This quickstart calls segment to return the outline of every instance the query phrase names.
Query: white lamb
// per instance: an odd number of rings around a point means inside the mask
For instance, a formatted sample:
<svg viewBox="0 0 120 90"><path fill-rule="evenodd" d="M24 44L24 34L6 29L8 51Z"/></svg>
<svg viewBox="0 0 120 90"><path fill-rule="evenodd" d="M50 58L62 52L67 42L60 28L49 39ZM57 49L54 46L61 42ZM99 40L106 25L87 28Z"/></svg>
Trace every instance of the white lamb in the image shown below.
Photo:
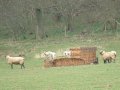
<svg viewBox="0 0 120 90"><path fill-rule="evenodd" d="M50 60L51 61L55 59L56 57L56 53L55 52L47 51L48 52L44 52L44 53L40 55L43 57L47 60Z"/></svg>
<svg viewBox="0 0 120 90"><path fill-rule="evenodd" d="M12 57L8 55L6 57L7 61L8 59L8 64L12 65L11 66L11 69L13 69L13 64L20 65L21 65L21 70L23 66L25 69L24 62L24 58L22 57Z"/></svg>
<svg viewBox="0 0 120 90"><path fill-rule="evenodd" d="M63 54L64 56L70 58L71 56L71 51L64 51Z"/></svg>

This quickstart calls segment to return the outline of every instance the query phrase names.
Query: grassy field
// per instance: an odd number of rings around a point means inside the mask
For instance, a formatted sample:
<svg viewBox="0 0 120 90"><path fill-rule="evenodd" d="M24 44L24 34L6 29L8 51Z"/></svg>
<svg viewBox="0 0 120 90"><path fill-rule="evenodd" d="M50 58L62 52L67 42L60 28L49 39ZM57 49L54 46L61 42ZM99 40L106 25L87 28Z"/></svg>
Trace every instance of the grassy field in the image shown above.
<svg viewBox="0 0 120 90"><path fill-rule="evenodd" d="M56 39L52 38L45 39L38 42L33 40L28 41L30 40L12 42L7 40L1 40L0 45L0 90L120 90L120 84L119 86L120 80L120 60L119 62L120 56L119 57L120 48L119 50L120 42L120 38L118 37L113 36L109 35L103 35L98 34L100 35L95 35L82 38L83 37L76 36L64 38L65 37L56 37ZM63 67L43 68L43 59L37 58L34 56L44 51L49 51L47 50L55 51L58 55L62 55L62 52L67 49L77 47L81 47L83 46L96 46L97 48L97 52L96 52L99 59L99 64L97 65L85 65L77 66ZM18 55L20 53L25 53L25 63L26 69L20 69L20 66L14 66L14 69L11 69L7 62L5 58L5 55L10 54L14 55ZM99 54L99 50L101 50L102 49L108 51L114 50L118 52L117 53L116 63L104 64Z"/></svg>

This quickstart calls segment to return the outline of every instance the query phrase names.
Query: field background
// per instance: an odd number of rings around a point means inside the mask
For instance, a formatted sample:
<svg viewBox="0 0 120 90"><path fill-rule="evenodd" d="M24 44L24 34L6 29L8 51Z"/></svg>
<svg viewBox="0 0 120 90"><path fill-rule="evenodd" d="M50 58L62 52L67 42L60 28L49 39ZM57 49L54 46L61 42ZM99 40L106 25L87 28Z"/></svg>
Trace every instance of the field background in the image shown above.
<svg viewBox="0 0 120 90"><path fill-rule="evenodd" d="M119 84L120 82L120 63L119 58L120 60L119 54L120 50L119 49L120 44L119 37L117 37L109 35L106 37L101 38L102 34L98 34L93 37L88 36L87 39L78 39L80 38L75 36L67 38L62 37L58 37L59 39L50 38L39 42L34 41L36 40L14 41L13 42L6 40L2 40L0 43L0 50L1 54L0 63L0 89L3 90L54 90L119 90L120 86ZM96 46L97 48L97 52L96 52L99 59L99 64L97 65L84 65L78 66L60 67L44 68L43 65L43 59L39 58L39 54L45 51L49 50L54 51L59 55L61 56L63 51L70 48L78 47L82 47L83 46ZM13 55L17 55L22 52L24 52L25 56L25 64L26 68L24 69L20 69L20 66L16 65L14 65L14 69L11 69L7 62L5 58L5 55L9 54ZM100 49L108 51L115 50L117 51L117 54L116 63L104 64L102 59L100 55L99 54Z"/></svg>
<svg viewBox="0 0 120 90"><path fill-rule="evenodd" d="M0 90L120 90L120 30L120 0L0 0ZM43 65L44 59L40 58L40 54L45 51L52 51L57 53L57 56L63 56L63 51L68 50L71 48L78 48L81 47L97 47L96 54L99 60L99 65L85 65L64 67L60 67L44 68ZM10 68L5 57L8 54L12 56L17 56L20 54L24 55L25 59L25 69L20 69L20 66L14 65L14 69ZM111 51L113 50L117 52L117 57L115 63L104 64L102 59L99 53L100 50Z"/></svg>

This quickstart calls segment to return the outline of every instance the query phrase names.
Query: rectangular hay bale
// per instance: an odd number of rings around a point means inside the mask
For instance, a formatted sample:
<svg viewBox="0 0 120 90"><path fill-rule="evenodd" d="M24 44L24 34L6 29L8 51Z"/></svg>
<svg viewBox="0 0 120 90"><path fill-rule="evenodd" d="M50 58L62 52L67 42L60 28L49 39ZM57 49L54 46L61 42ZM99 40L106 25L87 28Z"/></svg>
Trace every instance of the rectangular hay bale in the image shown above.
<svg viewBox="0 0 120 90"><path fill-rule="evenodd" d="M71 57L74 58L79 58L84 59L86 64L89 64L93 62L96 58L96 52L97 48L95 47L82 47L80 48L74 48L70 49L71 53Z"/></svg>
<svg viewBox="0 0 120 90"><path fill-rule="evenodd" d="M58 67L63 66L71 66L84 65L85 63L86 62L82 59L78 58L58 58L60 59L56 59L52 61L44 61L44 67L57 67L60 66Z"/></svg>
<svg viewBox="0 0 120 90"><path fill-rule="evenodd" d="M81 65L88 64L92 63L96 61L96 52L97 48L95 47L83 47L79 48L74 48L70 49L71 53L71 58L62 58L54 59L53 61L49 61L45 60L44 63L44 67L56 67L60 66L58 67L63 66L72 66Z"/></svg>

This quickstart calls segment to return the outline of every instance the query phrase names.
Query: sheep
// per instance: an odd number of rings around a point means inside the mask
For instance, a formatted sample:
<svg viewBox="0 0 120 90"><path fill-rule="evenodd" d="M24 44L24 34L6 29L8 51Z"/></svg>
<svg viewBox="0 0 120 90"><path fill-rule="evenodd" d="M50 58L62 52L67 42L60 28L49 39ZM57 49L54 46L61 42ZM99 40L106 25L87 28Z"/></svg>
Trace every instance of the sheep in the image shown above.
<svg viewBox="0 0 120 90"><path fill-rule="evenodd" d="M71 51L64 51L63 54L64 56L70 58L71 54Z"/></svg>
<svg viewBox="0 0 120 90"><path fill-rule="evenodd" d="M46 51L48 52L43 52L45 53L41 54L41 57L43 57L47 60L50 60L51 61L55 59L56 57L56 53L51 51Z"/></svg>
<svg viewBox="0 0 120 90"><path fill-rule="evenodd" d="M101 50L100 53L101 54L105 64L107 61L108 63L111 62L111 57L109 52L106 52Z"/></svg>
<svg viewBox="0 0 120 90"><path fill-rule="evenodd" d="M23 68L25 68L24 63L24 58L22 57L12 57L8 55L7 54L6 59L9 61L7 63L11 65L11 69L13 69L13 64L20 65L21 65L21 70L23 66Z"/></svg>
<svg viewBox="0 0 120 90"><path fill-rule="evenodd" d="M107 52L106 52L102 50L101 49L100 54L101 54L105 64L106 62L110 63L112 62L113 59L115 63L116 53L115 51Z"/></svg>

